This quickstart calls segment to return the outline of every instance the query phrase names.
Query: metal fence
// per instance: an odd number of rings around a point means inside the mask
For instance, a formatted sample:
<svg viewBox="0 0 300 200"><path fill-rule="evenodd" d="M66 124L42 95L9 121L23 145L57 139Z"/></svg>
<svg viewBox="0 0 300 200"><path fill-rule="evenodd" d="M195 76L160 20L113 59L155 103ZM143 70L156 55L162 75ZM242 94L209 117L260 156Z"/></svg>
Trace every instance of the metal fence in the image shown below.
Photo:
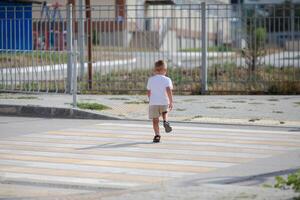
<svg viewBox="0 0 300 200"><path fill-rule="evenodd" d="M73 67L79 68L76 78L78 91L82 93L111 93L115 94L144 92L147 79L151 76L154 62L159 59L164 59L168 65L168 74L174 82L176 92L189 94L230 92L237 93L260 93L264 92L277 93L300 93L300 4L254 5L204 4L158 5L94 6L90 8L80 5L75 7L55 5L50 6L18 6L0 5L0 91L58 92L71 92L72 72ZM74 40L78 42L78 52L73 51ZM74 66L74 57L78 58Z"/></svg>

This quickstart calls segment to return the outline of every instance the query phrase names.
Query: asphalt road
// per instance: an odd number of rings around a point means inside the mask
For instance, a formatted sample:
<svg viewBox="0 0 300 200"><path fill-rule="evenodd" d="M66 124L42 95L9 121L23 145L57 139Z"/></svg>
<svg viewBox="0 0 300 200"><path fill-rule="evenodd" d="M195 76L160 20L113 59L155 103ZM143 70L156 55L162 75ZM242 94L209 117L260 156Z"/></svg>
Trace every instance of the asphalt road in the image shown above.
<svg viewBox="0 0 300 200"><path fill-rule="evenodd" d="M0 117L0 199L31 198L40 198L58 197L55 199L84 199L85 194L92 198L128 194L127 190L133 188L137 190L147 185L168 186L177 181L190 177L193 181L185 180L185 184L200 184L200 182L221 180L238 184L237 178L248 175L279 171L291 172L294 167L299 165L299 160L287 157L300 149L300 131L292 128L216 125L184 123L172 124L174 129L172 134L162 133L162 142L156 145L151 142L153 135L150 123L137 121L110 121L88 120L49 119L14 117ZM173 192L177 188L175 183L174 188L163 192ZM292 195L281 191L280 195ZM256 185L265 183L260 180ZM214 194L212 187L209 194ZM147 198L140 195L138 199ZM137 199L132 196L126 199ZM283 157L277 159L278 155ZM244 186L246 181L242 181ZM266 159L268 164L264 163Z"/></svg>

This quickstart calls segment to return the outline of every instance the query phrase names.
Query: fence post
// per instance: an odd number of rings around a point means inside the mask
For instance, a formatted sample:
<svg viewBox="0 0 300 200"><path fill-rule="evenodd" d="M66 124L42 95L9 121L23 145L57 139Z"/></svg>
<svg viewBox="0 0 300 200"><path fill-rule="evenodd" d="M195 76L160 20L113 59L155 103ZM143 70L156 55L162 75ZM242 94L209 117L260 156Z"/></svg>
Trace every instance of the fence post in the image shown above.
<svg viewBox="0 0 300 200"><path fill-rule="evenodd" d="M87 0L85 1L86 5L86 14L87 30L87 34L88 52L88 89L91 90L92 88L92 24L91 9L90 0Z"/></svg>
<svg viewBox="0 0 300 200"><path fill-rule="evenodd" d="M291 12L290 17L291 15L291 28L290 33L291 31L291 37L292 43L289 45L294 44L295 41L295 10L294 6L290 6ZM294 45L293 46L293 52L294 50Z"/></svg>
<svg viewBox="0 0 300 200"><path fill-rule="evenodd" d="M202 65L201 72L201 94L206 94L207 90L207 27L206 8L206 4L207 3L203 2L201 4L201 15L202 26L201 37L202 43L201 47L202 51L201 56Z"/></svg>
<svg viewBox="0 0 300 200"><path fill-rule="evenodd" d="M74 60L73 61L73 65L74 67L73 66L72 81L72 87L73 103L73 108L76 108L77 106L77 40L75 40L74 43L73 56Z"/></svg>
<svg viewBox="0 0 300 200"><path fill-rule="evenodd" d="M84 25L83 8L83 0L79 0L79 44L78 42L79 47L79 51L80 67L80 80L83 80L84 72L84 44L85 40L84 31Z"/></svg>
<svg viewBox="0 0 300 200"><path fill-rule="evenodd" d="M71 89L72 75L72 71L73 55L72 39L73 41L72 28L72 4L67 4L67 45L68 55L67 72L67 85L66 89L67 89L66 93L71 93Z"/></svg>

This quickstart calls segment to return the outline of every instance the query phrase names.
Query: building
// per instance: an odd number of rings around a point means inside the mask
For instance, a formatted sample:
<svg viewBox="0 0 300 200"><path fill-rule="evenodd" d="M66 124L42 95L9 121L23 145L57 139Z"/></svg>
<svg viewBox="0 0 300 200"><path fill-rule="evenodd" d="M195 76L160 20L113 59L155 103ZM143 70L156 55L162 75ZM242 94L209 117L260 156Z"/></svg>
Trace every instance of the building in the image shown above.
<svg viewBox="0 0 300 200"><path fill-rule="evenodd" d="M91 4L95 3L95 8L102 5L101 12L96 12L92 13L92 17L96 20L100 20L102 24L105 23L103 19L110 21L110 25L97 26L94 32L101 31L101 36L98 37L102 45L107 46L122 46L147 49L158 49L164 51L169 49L176 50L191 49L201 47L201 3L205 2L210 4L229 5L229 0L176 0L172 1L140 0L118 0L114 1L91 1ZM216 18L221 12L225 16L227 11L213 12L213 8L208 14L207 22L208 36L208 42L212 45L222 45L231 43L230 34L230 23L228 19L224 18ZM110 29L119 29L114 31Z"/></svg>
<svg viewBox="0 0 300 200"><path fill-rule="evenodd" d="M32 14L32 4L39 4L42 2L35 0L2 0L0 3L0 51L14 50L31 50L33 49Z"/></svg>

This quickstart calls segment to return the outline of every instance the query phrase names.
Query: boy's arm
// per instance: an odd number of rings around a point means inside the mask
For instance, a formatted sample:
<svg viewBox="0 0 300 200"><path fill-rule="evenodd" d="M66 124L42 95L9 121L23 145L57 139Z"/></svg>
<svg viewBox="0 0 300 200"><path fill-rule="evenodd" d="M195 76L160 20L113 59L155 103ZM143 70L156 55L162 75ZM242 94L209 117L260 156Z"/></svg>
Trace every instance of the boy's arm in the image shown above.
<svg viewBox="0 0 300 200"><path fill-rule="evenodd" d="M150 99L151 91L152 90L147 90L147 95L149 100Z"/></svg>
<svg viewBox="0 0 300 200"><path fill-rule="evenodd" d="M166 88L168 99L169 97L169 109L172 110L173 108L173 98L172 89L169 87Z"/></svg>

